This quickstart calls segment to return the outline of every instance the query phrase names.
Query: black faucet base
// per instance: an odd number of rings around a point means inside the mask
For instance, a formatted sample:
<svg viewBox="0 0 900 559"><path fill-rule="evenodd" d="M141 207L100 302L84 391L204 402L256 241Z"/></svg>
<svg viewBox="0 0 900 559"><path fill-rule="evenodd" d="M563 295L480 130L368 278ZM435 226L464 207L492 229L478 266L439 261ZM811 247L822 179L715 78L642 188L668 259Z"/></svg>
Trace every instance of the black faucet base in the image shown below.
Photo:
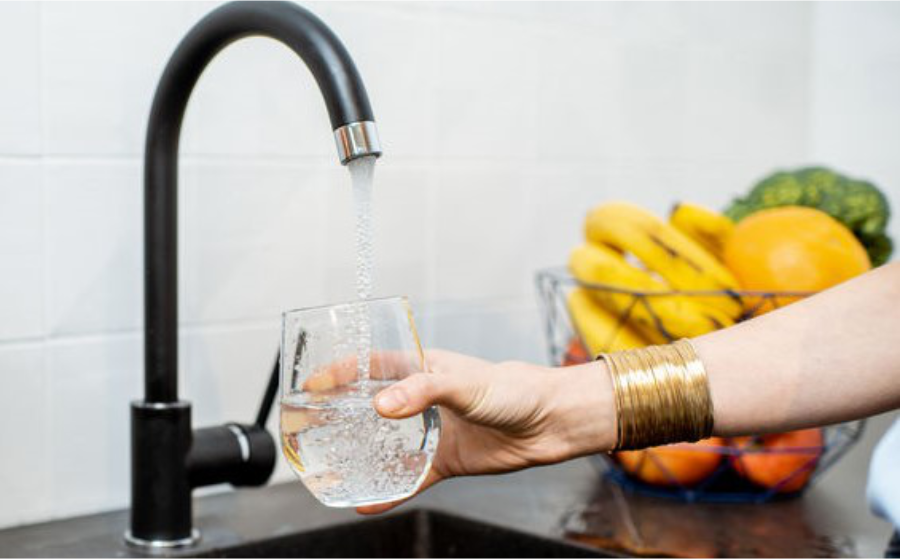
<svg viewBox="0 0 900 559"><path fill-rule="evenodd" d="M192 443L191 420L191 407L188 402L156 403L138 401L131 404L131 442L132 478L131 483L132 501L130 538L135 542L158 542L161 547L167 542L185 541L192 538L192 506L188 470L188 457Z"/></svg>
<svg viewBox="0 0 900 559"><path fill-rule="evenodd" d="M276 458L276 444L264 426L233 424L191 430L191 407L188 402L152 403L139 401L132 403L132 464L132 508L131 529L125 535L126 542L137 547L163 549L193 545L199 538L197 531L192 529L192 507L191 492L193 488L229 482L236 487L265 485L274 469Z"/></svg>

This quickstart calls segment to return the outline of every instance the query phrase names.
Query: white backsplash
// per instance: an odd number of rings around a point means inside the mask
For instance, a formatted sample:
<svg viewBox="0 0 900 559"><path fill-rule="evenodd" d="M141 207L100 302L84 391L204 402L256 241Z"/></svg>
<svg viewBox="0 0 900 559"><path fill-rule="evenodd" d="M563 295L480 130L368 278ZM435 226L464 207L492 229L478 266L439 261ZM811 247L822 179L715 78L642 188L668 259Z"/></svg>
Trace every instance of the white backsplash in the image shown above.
<svg viewBox="0 0 900 559"><path fill-rule="evenodd" d="M375 171L376 293L410 295L426 343L497 359L544 360L533 282L536 268L562 264L581 234L582 217L591 205L612 197L626 197L662 213L678 198L719 206L773 168L821 160L873 178L900 208L900 105L900 6L794 3L374 3L308 5L342 36L367 83L386 152ZM0 527L128 505L128 401L140 396L142 368L142 304L141 149L153 89L168 57L185 31L215 3L25 3L0 3L0 442ZM232 46L205 73L191 102L182 143L180 239L181 385L199 424L252 418L277 346L280 310L353 297L353 230L349 175L338 166L324 106L309 74L288 50L269 40L253 39Z"/></svg>

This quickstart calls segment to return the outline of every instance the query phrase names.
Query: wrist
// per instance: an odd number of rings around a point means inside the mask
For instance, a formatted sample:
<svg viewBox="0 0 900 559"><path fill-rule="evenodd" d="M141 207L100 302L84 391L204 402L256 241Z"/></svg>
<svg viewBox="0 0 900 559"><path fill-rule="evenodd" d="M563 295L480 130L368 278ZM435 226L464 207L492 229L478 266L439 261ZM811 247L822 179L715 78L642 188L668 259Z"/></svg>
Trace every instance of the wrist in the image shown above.
<svg viewBox="0 0 900 559"><path fill-rule="evenodd" d="M607 366L604 361L595 361L586 364L560 368L553 371L554 385L551 412L557 426L555 430L566 459L609 451L616 446L616 414L612 383Z"/></svg>

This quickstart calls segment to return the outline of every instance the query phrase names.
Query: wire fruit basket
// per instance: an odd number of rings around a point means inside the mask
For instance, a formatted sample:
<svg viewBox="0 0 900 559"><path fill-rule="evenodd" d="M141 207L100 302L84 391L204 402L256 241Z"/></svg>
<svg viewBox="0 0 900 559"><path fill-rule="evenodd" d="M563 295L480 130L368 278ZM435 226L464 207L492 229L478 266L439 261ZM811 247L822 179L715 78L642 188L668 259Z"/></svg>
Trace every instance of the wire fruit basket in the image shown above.
<svg viewBox="0 0 900 559"><path fill-rule="evenodd" d="M855 421L817 429L810 429L788 433L726 439L713 438L699 443L669 445L640 451L622 452L596 457L604 466L607 476L627 489L647 494L690 502L759 502L799 495L849 450L860 439L865 421ZM557 366L587 363L595 353L614 350L614 340L628 326L632 310L643 307L659 327L659 338L674 342L665 330L663 318L655 315L654 303L665 297L722 297L739 298L745 311L739 320L747 319L762 311L780 307L808 295L804 293L679 291L663 292L644 292L617 286L581 283L566 270L557 268L538 271L536 281L545 334L551 362ZM631 298L626 311L614 317L616 322L599 340L593 335L593 348L577 327L569 306L570 297L576 289L595 295Z"/></svg>

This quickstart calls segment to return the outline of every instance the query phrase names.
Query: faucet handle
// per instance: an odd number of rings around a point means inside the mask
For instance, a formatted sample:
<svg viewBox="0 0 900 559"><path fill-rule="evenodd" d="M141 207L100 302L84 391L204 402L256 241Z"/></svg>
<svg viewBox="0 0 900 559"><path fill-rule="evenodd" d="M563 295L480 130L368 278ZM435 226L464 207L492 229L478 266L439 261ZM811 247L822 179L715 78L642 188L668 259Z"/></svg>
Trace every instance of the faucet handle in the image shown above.
<svg viewBox="0 0 900 559"><path fill-rule="evenodd" d="M188 475L191 487L195 488L222 483L229 483L235 487L264 485L274 471L276 459L276 447L272 436L265 428L255 425L231 423L225 425L203 428L194 430L192 443L187 458Z"/></svg>

